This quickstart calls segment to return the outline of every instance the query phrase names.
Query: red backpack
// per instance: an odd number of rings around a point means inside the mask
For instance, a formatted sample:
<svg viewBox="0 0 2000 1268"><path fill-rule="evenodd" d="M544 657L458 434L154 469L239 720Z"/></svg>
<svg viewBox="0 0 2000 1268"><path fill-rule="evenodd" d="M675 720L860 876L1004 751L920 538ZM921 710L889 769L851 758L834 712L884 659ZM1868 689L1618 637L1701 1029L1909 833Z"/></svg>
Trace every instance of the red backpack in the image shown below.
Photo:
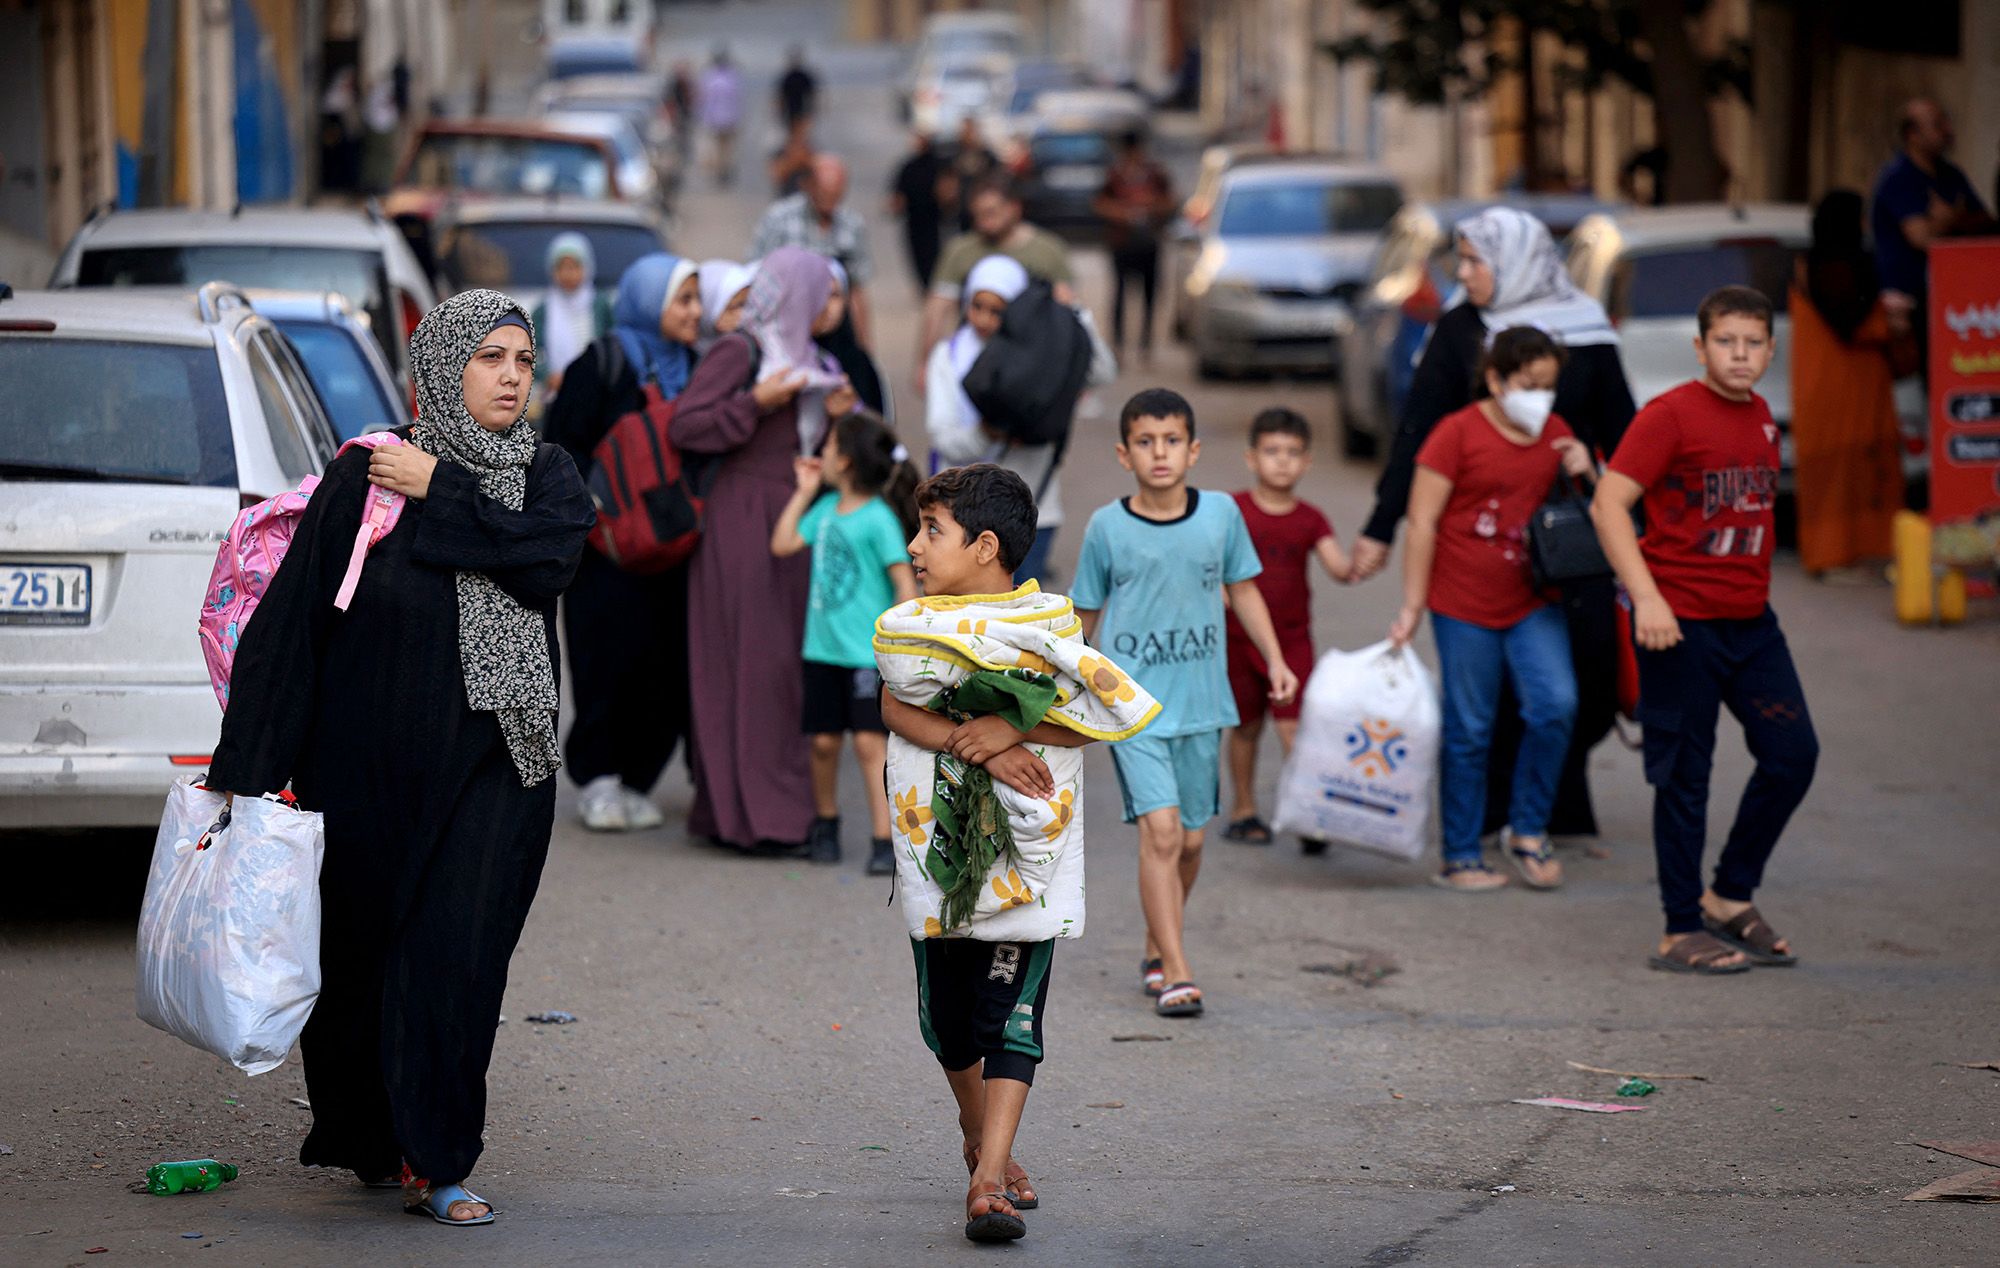
<svg viewBox="0 0 2000 1268"><path fill-rule="evenodd" d="M622 570L638 574L656 574L685 563L692 555L701 537L705 501L721 462L720 455L681 454L671 435L676 402L664 400L657 383L643 383L641 407L618 418L592 451L592 470L586 483L599 516L587 540ZM610 384L622 377L626 361L622 343L613 335L599 340L604 382ZM755 381L758 359L755 341L749 341L752 349L750 380Z"/></svg>

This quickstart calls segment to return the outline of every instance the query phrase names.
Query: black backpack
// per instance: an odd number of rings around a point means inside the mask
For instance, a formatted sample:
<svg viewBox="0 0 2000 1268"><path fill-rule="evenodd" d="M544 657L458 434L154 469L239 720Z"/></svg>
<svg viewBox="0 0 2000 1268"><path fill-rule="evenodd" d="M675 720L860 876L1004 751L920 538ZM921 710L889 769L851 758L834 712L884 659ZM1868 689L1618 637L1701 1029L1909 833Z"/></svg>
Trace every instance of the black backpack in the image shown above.
<svg viewBox="0 0 2000 1268"><path fill-rule="evenodd" d="M1020 445L1066 445L1076 404L1085 387L1092 359L1092 347L1087 331L1069 307L1056 300L1049 285L1037 281L1007 306L1000 328L965 374L961 387L986 424Z"/></svg>

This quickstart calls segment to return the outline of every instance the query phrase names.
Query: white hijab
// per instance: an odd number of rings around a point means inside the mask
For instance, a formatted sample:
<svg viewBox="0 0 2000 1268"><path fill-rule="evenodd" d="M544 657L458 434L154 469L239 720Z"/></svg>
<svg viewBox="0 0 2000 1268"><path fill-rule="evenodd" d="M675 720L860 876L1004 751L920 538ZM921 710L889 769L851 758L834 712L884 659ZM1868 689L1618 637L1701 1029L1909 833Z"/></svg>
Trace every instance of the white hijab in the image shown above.
<svg viewBox="0 0 2000 1268"><path fill-rule="evenodd" d="M725 259L709 259L701 262L698 273L702 304L699 337L696 344L697 353L705 352L721 335L715 324L732 299L751 285L756 273L756 263L745 264Z"/></svg>
<svg viewBox="0 0 2000 1268"><path fill-rule="evenodd" d="M1024 267L1010 256L990 255L980 260L968 273L961 292L963 306L968 308L977 292L991 292L1009 304L1027 289L1030 279ZM953 390L957 392L961 425L975 429L980 421L980 413L963 391L964 377L985 347L986 341L975 332L969 322L963 322L949 340L949 355L953 378Z"/></svg>
<svg viewBox="0 0 2000 1268"><path fill-rule="evenodd" d="M1455 225L1455 233L1471 243L1492 270L1495 288L1491 302L1479 310L1488 333L1523 325L1540 328L1570 347L1619 343L1617 334L1602 306L1579 290L1569 276L1547 227L1535 217L1512 207L1492 207Z"/></svg>
<svg viewBox="0 0 2000 1268"><path fill-rule="evenodd" d="M571 231L558 234L551 241L546 252L546 267L552 276L558 260L573 257L582 265L586 281L573 291L565 291L552 280L544 301L545 329L535 333L541 341L541 353L547 369L556 373L563 373L597 336L595 321L594 254L588 239L579 233Z"/></svg>

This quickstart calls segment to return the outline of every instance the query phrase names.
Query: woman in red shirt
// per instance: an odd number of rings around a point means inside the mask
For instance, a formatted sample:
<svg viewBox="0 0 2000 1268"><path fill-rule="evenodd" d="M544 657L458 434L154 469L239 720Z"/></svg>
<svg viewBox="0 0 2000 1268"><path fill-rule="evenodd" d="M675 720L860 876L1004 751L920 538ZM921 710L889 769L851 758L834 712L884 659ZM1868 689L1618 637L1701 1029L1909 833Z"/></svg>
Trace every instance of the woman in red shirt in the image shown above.
<svg viewBox="0 0 2000 1268"><path fill-rule="evenodd" d="M1526 730L1514 770L1505 847L1509 861L1525 883L1537 889L1554 889L1563 879L1545 832L1578 703L1566 619L1535 590L1529 572L1525 530L1561 470L1582 477L1592 469L1589 454L1551 407L1564 352L1546 332L1522 325L1498 332L1481 365L1485 397L1441 419L1419 452L1409 506L1403 604L1389 635L1399 647L1413 639L1426 607L1431 612L1444 687L1440 795L1444 865L1437 884L1472 893L1504 887L1507 879L1484 864L1480 843L1489 754L1502 683L1511 679Z"/></svg>

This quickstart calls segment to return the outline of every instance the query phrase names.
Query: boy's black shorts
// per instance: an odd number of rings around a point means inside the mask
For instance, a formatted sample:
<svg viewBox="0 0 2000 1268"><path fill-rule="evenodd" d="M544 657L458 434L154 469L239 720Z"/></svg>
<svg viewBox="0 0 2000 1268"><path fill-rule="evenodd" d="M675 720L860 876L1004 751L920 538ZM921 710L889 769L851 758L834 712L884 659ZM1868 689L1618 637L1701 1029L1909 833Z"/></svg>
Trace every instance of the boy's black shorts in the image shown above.
<svg viewBox="0 0 2000 1268"><path fill-rule="evenodd" d="M802 731L806 734L838 734L850 732L886 733L880 706L881 679L873 668L857 669L808 660L803 665Z"/></svg>
<svg viewBox="0 0 2000 1268"><path fill-rule="evenodd" d="M983 1078L1013 1078L1030 1085L1043 1054L1042 1035L1054 941L1022 942L989 942L963 938L912 939L917 975L920 1030L926 1043L947 1071L962 1071L984 1060Z"/></svg>

